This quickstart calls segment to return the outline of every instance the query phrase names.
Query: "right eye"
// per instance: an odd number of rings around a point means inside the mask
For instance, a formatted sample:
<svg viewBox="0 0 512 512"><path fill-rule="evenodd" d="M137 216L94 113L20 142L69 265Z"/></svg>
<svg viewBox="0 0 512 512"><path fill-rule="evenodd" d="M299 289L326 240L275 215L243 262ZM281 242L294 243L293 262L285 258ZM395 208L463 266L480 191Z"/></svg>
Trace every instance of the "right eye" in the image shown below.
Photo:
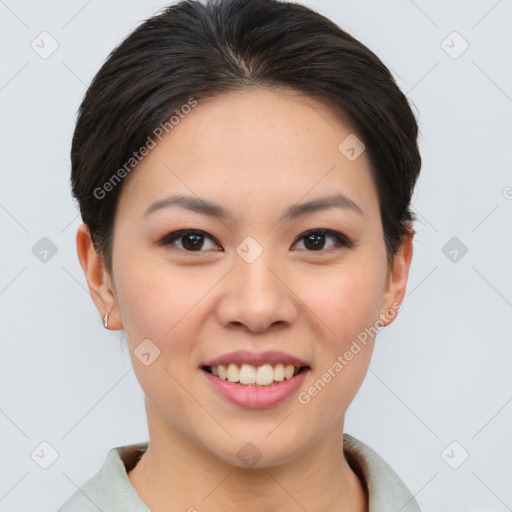
<svg viewBox="0 0 512 512"><path fill-rule="evenodd" d="M171 249L181 250L187 252L206 252L201 250L204 246L206 238L214 242L214 245L218 245L211 236L200 230L180 230L167 235L160 241L161 245L168 246L172 246ZM176 243L181 244L181 247L176 247ZM217 251L219 249L212 249Z"/></svg>

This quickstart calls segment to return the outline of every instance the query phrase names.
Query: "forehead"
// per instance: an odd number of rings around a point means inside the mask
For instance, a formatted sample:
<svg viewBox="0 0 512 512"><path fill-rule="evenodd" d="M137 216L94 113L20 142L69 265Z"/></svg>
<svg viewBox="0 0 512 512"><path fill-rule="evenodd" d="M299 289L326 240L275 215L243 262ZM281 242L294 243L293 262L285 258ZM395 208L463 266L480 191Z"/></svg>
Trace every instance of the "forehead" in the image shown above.
<svg viewBox="0 0 512 512"><path fill-rule="evenodd" d="M172 193L180 193L213 199L231 204L236 211L243 209L256 213L260 203L266 206L285 203L296 202L338 192L344 193L357 203L367 203L367 208L374 208L377 193L370 173L369 162L365 152L352 161L340 149L340 144L354 135L350 127L326 105L297 91L256 88L197 100L197 105L174 126L140 162L123 187L119 208L142 211L151 203Z"/></svg>

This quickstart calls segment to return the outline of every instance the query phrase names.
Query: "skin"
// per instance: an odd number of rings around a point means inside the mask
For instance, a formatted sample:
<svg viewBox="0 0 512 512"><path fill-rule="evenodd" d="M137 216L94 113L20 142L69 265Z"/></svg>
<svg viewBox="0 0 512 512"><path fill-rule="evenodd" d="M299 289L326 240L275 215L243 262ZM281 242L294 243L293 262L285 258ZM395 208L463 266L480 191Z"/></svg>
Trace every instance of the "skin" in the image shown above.
<svg viewBox="0 0 512 512"><path fill-rule="evenodd" d="M77 252L100 317L110 312L109 329L124 329L136 375L144 392L150 440L148 450L128 476L139 495L154 512L174 510L244 511L368 511L366 489L347 461L341 445L345 413L368 371L374 338L306 405L299 403L297 393L309 389L365 329L380 319L384 327L393 321L388 312L403 299L412 256L412 235L407 237L390 266L387 261L377 194L365 152L351 162L337 148L352 130L322 104L291 90L256 88L203 100L145 157L124 183L115 218L112 274L108 273L93 247L87 226L82 224L77 231ZM277 406L250 411L226 400L213 389L199 367L209 359L240 349L256 352L279 349L307 361L311 369L298 392ZM143 216L151 202L181 193L218 203L233 213L233 220L216 219L175 206ZM336 191L345 194L361 208L363 216L347 208L329 208L296 219L277 221L288 206L331 195ZM204 245L194 252L183 237L164 247L158 241L181 228L205 231ZM341 246L329 235L317 251L302 237L306 231L325 228L339 233L355 244L351 247ZM235 250L248 235L254 238L264 250L254 262L248 264ZM147 337L160 349L160 355L147 367L132 352ZM262 453L258 465L248 469L235 455L249 441Z"/></svg>

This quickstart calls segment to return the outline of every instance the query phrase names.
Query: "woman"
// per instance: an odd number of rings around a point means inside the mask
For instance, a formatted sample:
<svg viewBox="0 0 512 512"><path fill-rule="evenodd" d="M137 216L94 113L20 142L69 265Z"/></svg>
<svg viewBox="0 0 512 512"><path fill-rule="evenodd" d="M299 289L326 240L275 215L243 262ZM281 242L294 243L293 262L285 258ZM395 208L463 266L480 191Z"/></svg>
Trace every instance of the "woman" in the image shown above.
<svg viewBox="0 0 512 512"><path fill-rule="evenodd" d="M112 448L102 468L59 510L188 511L419 511L418 505L401 479L373 449L343 431L345 413L367 373L377 331L393 321L401 307L412 256L413 216L408 207L421 166L415 117L389 71L370 50L324 17L304 6L270 0L222 0L203 3L192 1L179 2L140 25L109 57L92 82L81 105L72 146L72 188L84 220L77 232L77 252L95 304L107 330L124 330L136 376L144 392L150 442Z"/></svg>

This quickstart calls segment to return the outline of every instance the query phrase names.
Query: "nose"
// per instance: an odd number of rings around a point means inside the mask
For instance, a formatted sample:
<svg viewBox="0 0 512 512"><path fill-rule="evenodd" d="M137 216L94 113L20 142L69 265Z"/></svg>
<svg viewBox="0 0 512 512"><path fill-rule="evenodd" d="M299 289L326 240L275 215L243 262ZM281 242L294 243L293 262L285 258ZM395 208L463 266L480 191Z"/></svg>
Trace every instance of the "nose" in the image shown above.
<svg viewBox="0 0 512 512"><path fill-rule="evenodd" d="M227 275L223 283L224 288L217 305L216 312L218 320L224 327L229 328L234 326L248 329L253 332L263 332L270 328L282 328L293 323L298 315L297 298L290 287L283 272L277 271L278 266L267 257L265 250L255 261L248 263L236 255L232 269Z"/></svg>

